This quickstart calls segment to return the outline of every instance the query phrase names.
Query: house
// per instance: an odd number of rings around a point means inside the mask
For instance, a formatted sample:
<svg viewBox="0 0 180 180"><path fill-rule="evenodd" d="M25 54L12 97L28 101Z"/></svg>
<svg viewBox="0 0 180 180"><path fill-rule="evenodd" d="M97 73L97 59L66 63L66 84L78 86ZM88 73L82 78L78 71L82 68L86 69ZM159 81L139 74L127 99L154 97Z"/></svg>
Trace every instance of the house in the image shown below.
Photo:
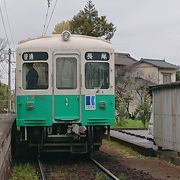
<svg viewBox="0 0 180 180"><path fill-rule="evenodd" d="M151 59L147 59L141 58L141 60L135 64L134 64L131 72L135 78L136 80L136 88L147 87L151 85L163 84L166 83L175 82L176 80L176 72L179 67L170 63L166 62L165 60ZM130 104L129 110L131 114L132 113L135 111L140 100L140 97L137 92L137 88L136 91L133 91L133 100Z"/></svg>
<svg viewBox="0 0 180 180"><path fill-rule="evenodd" d="M176 80L176 72L179 67L170 63L166 62L165 60L151 59L145 59L143 58L139 61L138 61L129 55L131 54L125 53L115 53L115 72L116 84L116 88L120 89L120 93L123 92L130 92L132 98L134 99L130 102L128 110L130 114L134 114L135 111L142 97L140 97L140 92L142 88L148 87L151 85L161 84L166 83L175 82Z"/></svg>
<svg viewBox="0 0 180 180"><path fill-rule="evenodd" d="M145 59L141 58L141 60L134 65L134 72L135 77L140 77L144 79L148 80L156 84L162 84L166 83L175 82L176 80L176 72L179 67L170 63L166 62L165 60L151 59Z"/></svg>
<svg viewBox="0 0 180 180"><path fill-rule="evenodd" d="M128 68L132 66L134 64L138 62L137 60L132 57L131 57L129 53L115 53L115 78L118 78L120 76L124 76L124 75Z"/></svg>

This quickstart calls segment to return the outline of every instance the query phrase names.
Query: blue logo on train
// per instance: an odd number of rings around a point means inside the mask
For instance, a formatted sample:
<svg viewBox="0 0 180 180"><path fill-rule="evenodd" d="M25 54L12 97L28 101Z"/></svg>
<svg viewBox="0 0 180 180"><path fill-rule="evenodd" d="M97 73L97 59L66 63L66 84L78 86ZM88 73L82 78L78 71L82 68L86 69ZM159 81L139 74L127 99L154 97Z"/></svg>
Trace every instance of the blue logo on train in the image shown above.
<svg viewBox="0 0 180 180"><path fill-rule="evenodd" d="M96 104L95 95L86 95L85 100L85 109L88 110L95 110L96 108Z"/></svg>

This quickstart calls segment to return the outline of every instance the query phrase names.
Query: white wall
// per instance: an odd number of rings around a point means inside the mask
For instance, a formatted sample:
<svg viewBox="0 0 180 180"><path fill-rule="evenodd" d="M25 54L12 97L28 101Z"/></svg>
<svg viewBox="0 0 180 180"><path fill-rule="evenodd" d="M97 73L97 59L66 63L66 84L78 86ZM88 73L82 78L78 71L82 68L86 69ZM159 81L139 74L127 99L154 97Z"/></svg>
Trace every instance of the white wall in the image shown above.
<svg viewBox="0 0 180 180"><path fill-rule="evenodd" d="M159 80L158 82L159 77L158 68L149 64L145 63L140 63L142 64L137 65L135 68L134 76L137 77L139 77L155 83L158 84Z"/></svg>

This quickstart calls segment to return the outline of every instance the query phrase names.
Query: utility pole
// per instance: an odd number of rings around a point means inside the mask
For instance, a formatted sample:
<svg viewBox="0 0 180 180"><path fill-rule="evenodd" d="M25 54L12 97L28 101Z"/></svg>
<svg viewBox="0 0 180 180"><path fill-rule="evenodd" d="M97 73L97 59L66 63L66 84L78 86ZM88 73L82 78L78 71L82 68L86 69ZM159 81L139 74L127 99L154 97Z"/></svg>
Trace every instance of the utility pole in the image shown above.
<svg viewBox="0 0 180 180"><path fill-rule="evenodd" d="M8 113L10 113L11 107L11 53L12 53L10 48L9 47L8 54Z"/></svg>

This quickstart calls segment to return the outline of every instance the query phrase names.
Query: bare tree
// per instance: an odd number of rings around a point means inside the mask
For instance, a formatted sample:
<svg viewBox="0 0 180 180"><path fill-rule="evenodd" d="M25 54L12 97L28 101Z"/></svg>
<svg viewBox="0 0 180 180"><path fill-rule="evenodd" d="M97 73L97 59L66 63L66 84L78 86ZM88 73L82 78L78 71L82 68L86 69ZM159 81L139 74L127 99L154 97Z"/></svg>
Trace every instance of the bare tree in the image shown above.
<svg viewBox="0 0 180 180"><path fill-rule="evenodd" d="M147 93L146 91L148 91L149 86L154 85L156 85L157 78L154 74L150 74L146 75L148 74L145 75L143 71L139 70L137 74L135 76L135 80L134 89L138 95L140 99L141 103L142 102Z"/></svg>
<svg viewBox="0 0 180 180"><path fill-rule="evenodd" d="M120 120L124 118L123 117L130 114L129 109L130 102L133 100L133 93L135 81L135 79L132 74L127 71L123 76L120 76L116 78L116 105L117 115L119 116Z"/></svg>
<svg viewBox="0 0 180 180"><path fill-rule="evenodd" d="M148 94L148 88L150 85L154 85L155 80L156 76L149 74L145 76L144 72L139 70L137 72L133 69L133 65L132 67L127 68L127 70L123 75L116 78L116 110L119 111L119 114L122 114L123 116L128 114L130 117L135 118L138 114L144 125L149 119L151 101L150 97ZM122 104L124 104L123 108L120 109L119 107L122 107ZM124 113L121 112L124 111Z"/></svg>
<svg viewBox="0 0 180 180"><path fill-rule="evenodd" d="M5 49L7 45L7 41L4 39L0 38L0 62L4 61L7 57L7 53L6 53Z"/></svg>

